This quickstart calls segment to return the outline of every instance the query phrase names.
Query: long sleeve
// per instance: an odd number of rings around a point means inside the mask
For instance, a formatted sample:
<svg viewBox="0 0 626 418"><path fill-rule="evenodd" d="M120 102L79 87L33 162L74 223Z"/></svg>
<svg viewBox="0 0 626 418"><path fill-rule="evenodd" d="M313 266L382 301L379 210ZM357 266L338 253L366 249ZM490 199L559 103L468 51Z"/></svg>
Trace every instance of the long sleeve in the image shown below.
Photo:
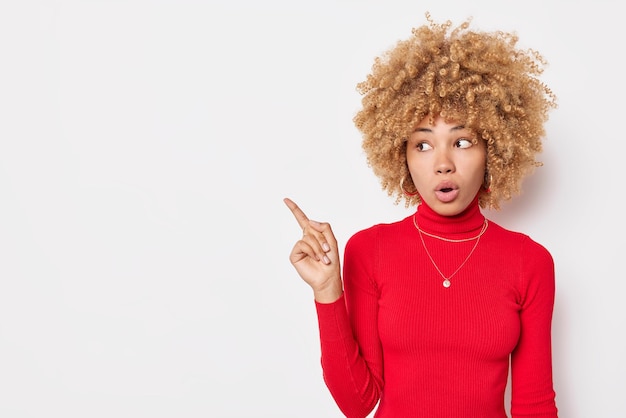
<svg viewBox="0 0 626 418"><path fill-rule="evenodd" d="M512 368L512 389L511 412L513 418L537 417L546 418L557 418L557 409L555 403L555 393L553 389L551 346L551 325L555 293L555 279L553 259L546 249L528 239L523 242L520 257L521 269L520 286L520 335L518 343L511 356Z"/></svg>
<svg viewBox="0 0 626 418"><path fill-rule="evenodd" d="M373 271L372 264L378 259L372 255L371 241L364 239L363 234L358 234L347 243L344 258L344 293L338 301L330 304L316 303L319 325L324 379L335 401L346 417L351 418L365 417L372 411L379 399L382 387L382 352L377 330L378 294L372 277Z"/></svg>

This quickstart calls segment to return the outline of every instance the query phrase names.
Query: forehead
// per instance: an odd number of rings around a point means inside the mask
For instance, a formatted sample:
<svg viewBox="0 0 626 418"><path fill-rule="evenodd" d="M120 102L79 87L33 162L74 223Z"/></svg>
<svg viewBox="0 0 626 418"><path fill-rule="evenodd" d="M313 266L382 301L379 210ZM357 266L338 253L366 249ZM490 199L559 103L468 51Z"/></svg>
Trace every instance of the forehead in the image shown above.
<svg viewBox="0 0 626 418"><path fill-rule="evenodd" d="M414 132L439 133L453 132L462 131L469 131L469 129L465 127L463 123L452 120L446 121L442 116L438 116L434 118L428 117L423 118L419 123L415 125Z"/></svg>

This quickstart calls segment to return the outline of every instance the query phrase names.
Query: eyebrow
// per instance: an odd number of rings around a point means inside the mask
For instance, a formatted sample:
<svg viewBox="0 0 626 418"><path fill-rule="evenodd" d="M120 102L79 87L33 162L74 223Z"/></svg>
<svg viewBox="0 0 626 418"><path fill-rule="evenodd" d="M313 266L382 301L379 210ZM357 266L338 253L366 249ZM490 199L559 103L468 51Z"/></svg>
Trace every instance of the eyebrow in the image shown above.
<svg viewBox="0 0 626 418"><path fill-rule="evenodd" d="M427 132L431 133L433 129L424 127L419 127L413 132ZM454 131L466 129L464 125L459 125L450 129L450 132L454 132Z"/></svg>

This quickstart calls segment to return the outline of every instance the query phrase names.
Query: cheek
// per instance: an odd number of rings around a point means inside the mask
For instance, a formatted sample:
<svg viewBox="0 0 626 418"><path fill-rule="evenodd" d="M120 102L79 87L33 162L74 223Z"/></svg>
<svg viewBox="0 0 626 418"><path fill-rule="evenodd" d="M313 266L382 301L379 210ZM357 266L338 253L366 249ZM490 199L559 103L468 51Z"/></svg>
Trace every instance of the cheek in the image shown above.
<svg viewBox="0 0 626 418"><path fill-rule="evenodd" d="M432 182L432 178L422 169L421 171L419 167L412 166L414 167L409 167L409 172L413 183L417 191L422 195L426 190L430 188L428 184Z"/></svg>
<svg viewBox="0 0 626 418"><path fill-rule="evenodd" d="M472 164L468 172L471 173L472 183L481 185L483 183L485 174L486 166L486 160L482 160L477 163Z"/></svg>
<svg viewBox="0 0 626 418"><path fill-rule="evenodd" d="M424 164L419 162L414 159L407 159L407 163L408 169L410 174L416 183L416 180L423 179L426 175L426 171L424 167Z"/></svg>

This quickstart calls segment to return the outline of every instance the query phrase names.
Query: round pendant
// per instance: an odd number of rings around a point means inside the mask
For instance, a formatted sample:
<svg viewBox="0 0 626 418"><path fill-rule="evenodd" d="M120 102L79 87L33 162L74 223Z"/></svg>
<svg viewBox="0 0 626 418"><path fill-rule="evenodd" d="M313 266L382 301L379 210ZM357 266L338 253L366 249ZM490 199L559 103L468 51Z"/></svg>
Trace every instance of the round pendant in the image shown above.
<svg viewBox="0 0 626 418"><path fill-rule="evenodd" d="M447 279L446 278L443 282L443 287L448 288L449 288L451 284L449 280Z"/></svg>

